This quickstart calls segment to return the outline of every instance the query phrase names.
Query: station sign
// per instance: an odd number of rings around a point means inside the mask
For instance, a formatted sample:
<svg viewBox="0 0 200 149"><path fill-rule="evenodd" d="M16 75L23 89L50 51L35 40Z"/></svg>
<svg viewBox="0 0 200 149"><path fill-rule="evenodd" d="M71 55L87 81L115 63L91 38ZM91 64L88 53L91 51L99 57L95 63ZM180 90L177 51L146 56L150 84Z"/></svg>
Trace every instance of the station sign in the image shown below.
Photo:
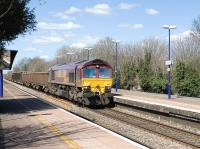
<svg viewBox="0 0 200 149"><path fill-rule="evenodd" d="M0 56L1 56L0 59L0 70L11 70L14 59L18 51L14 50L4 50L0 52L2 52L2 54Z"/></svg>
<svg viewBox="0 0 200 149"><path fill-rule="evenodd" d="M171 60L167 60L169 61L165 61L165 65L168 66L173 64L173 61Z"/></svg>

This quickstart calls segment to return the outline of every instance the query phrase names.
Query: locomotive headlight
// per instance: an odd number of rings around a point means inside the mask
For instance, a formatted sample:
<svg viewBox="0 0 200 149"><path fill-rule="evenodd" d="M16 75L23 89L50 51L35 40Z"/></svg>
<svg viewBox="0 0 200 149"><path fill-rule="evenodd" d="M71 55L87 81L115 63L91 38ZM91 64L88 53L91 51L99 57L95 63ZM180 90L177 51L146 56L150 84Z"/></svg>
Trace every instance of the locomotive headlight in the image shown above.
<svg viewBox="0 0 200 149"><path fill-rule="evenodd" d="M91 87L89 86L84 86L84 91L86 92L90 92L91 91Z"/></svg>
<svg viewBox="0 0 200 149"><path fill-rule="evenodd" d="M111 92L111 86L105 86L105 92Z"/></svg>

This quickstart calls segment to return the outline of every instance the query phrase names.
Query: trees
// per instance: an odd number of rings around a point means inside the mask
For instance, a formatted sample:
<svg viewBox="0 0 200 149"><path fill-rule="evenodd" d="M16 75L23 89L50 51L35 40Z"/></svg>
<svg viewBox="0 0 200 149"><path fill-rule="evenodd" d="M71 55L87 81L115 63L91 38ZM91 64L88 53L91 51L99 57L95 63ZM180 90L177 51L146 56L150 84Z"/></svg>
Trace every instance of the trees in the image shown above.
<svg viewBox="0 0 200 149"><path fill-rule="evenodd" d="M151 91L150 81L151 75L152 77L152 72L150 67L151 61L151 56L152 54L151 53L153 52L149 51L145 51L145 53L144 58L140 58L139 66L138 69L139 75L140 85L143 91Z"/></svg>
<svg viewBox="0 0 200 149"><path fill-rule="evenodd" d="M112 38L108 37L105 38L100 40L94 45L94 47L91 52L92 56L90 57L95 58L99 58L105 60L111 64L113 67L114 65L114 60L115 60L114 56L115 52L114 54L115 49L114 51L115 48L113 47Z"/></svg>
<svg viewBox="0 0 200 149"><path fill-rule="evenodd" d="M38 72L42 72L47 71L50 66L48 62L45 61L45 60L38 57L34 57L36 58L25 58L20 61L14 68L14 71L23 71Z"/></svg>
<svg viewBox="0 0 200 149"><path fill-rule="evenodd" d="M174 91L180 95L187 96L199 96L200 94L200 71L199 67L200 63L200 16L198 16L193 22L191 30L191 35L186 38L178 40L174 43L174 57L175 63L174 76L173 81Z"/></svg>
<svg viewBox="0 0 200 149"><path fill-rule="evenodd" d="M200 75L197 71L193 69L189 66L184 63L179 61L176 66L175 75L175 89L179 95L188 96L196 96L196 97L200 95Z"/></svg>
<svg viewBox="0 0 200 149"><path fill-rule="evenodd" d="M157 39L149 38L136 43L130 44L120 44L118 51L118 64L119 68L118 77L120 83L120 87L126 89L142 89L143 91L159 93L167 93L167 74L166 67L164 63L166 59L167 53L166 55L167 49L163 42ZM185 40L178 41L174 43L173 53L174 65L175 67L172 72L173 85L172 86L173 88L172 92L180 95L191 96L200 96L200 71L199 67L200 63L200 59L199 46L193 41L191 37L190 37ZM68 46L62 46L57 52L55 58L48 62L38 58L29 59L25 59L18 63L18 67L15 67L15 70L22 71L47 71L49 67L56 64L56 59L60 63L67 63L81 60L86 59L87 55L87 51L80 49L75 49ZM115 54L115 48L113 44L111 38L104 38L96 43L91 51L91 58L99 58L109 62L114 68ZM72 53L73 51L74 55L67 55L67 53Z"/></svg>
<svg viewBox="0 0 200 149"><path fill-rule="evenodd" d="M151 78L150 83L151 88L151 92L160 93L167 93L167 79L165 74L163 74L161 69L159 68L157 68L156 73L155 71Z"/></svg>
<svg viewBox="0 0 200 149"><path fill-rule="evenodd" d="M200 73L200 68L199 70L200 62L200 44L190 36L184 39L178 40L174 43L173 52L173 59L176 61L180 61L188 64L193 69L194 69Z"/></svg>
<svg viewBox="0 0 200 149"><path fill-rule="evenodd" d="M68 46L62 46L62 47L58 49L54 60L54 64L61 64L68 63L76 61L86 60L87 58L86 52L88 51L81 49Z"/></svg>
<svg viewBox="0 0 200 149"><path fill-rule="evenodd" d="M120 81L121 88L128 89L129 89L129 90L133 88L133 87L136 88L138 87L138 83L136 79L137 75L137 67L134 63L130 62L127 62L122 68L121 72Z"/></svg>
<svg viewBox="0 0 200 149"><path fill-rule="evenodd" d="M199 42L200 42L200 16L197 17L197 18L193 20L192 29L192 33L191 33L194 38Z"/></svg>
<svg viewBox="0 0 200 149"><path fill-rule="evenodd" d="M5 45L5 44L17 38L19 34L20 34L24 35L26 32L30 32L35 30L36 24L34 12L34 9L29 9L28 6L27 6L30 0L1 0L0 3L0 49L3 49Z"/></svg>

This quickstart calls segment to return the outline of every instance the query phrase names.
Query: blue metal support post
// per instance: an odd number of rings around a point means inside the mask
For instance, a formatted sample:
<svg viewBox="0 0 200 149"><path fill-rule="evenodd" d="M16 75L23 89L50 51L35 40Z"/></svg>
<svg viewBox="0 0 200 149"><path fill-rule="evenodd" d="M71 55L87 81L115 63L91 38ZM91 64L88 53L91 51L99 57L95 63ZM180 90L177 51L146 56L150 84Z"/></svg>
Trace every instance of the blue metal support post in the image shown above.
<svg viewBox="0 0 200 149"><path fill-rule="evenodd" d="M171 73L171 69L172 63L171 56L170 41L170 35L171 29L176 29L176 26L174 25L163 25L164 30L165 29L168 29L169 33L169 43L168 50L168 54L169 58L168 56L168 61L166 61L166 65L168 65L168 70L167 68L168 74L168 83L167 87L168 93L168 99L171 99L171 77L172 79Z"/></svg>
<svg viewBox="0 0 200 149"><path fill-rule="evenodd" d="M0 70L0 97L3 97L3 70Z"/></svg>
<svg viewBox="0 0 200 149"><path fill-rule="evenodd" d="M171 63L168 67L169 71L168 69L168 99L171 99ZM171 61L171 53L170 49L171 51L170 46L170 28L169 31L169 50L168 48L169 56L169 61Z"/></svg>
<svg viewBox="0 0 200 149"><path fill-rule="evenodd" d="M118 54L117 43L116 41L116 50L115 63L115 89L117 93L118 91L118 60L117 62L118 58Z"/></svg>

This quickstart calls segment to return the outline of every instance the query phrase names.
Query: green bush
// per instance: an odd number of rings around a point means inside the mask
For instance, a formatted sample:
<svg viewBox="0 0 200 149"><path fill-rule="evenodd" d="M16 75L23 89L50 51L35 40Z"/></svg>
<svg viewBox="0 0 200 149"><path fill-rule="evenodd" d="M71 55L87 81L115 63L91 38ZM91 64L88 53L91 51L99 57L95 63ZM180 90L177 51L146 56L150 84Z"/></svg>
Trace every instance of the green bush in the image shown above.
<svg viewBox="0 0 200 149"><path fill-rule="evenodd" d="M162 74L160 69L157 70L159 71L155 73L152 77L150 82L151 88L151 92L160 93L167 93L167 77L166 79L165 75Z"/></svg>
<svg viewBox="0 0 200 149"><path fill-rule="evenodd" d="M189 96L198 97L200 94L200 76L197 71L196 71L192 69L188 66L187 66L183 63L182 62L178 62L176 66L175 73L175 91L180 95L185 96Z"/></svg>
<svg viewBox="0 0 200 149"><path fill-rule="evenodd" d="M123 67L122 74L120 80L121 84L121 88L128 89L134 88L132 87L135 86L134 80L135 80L137 72L137 69L134 63L128 62L130 63L126 63Z"/></svg>
<svg viewBox="0 0 200 149"><path fill-rule="evenodd" d="M139 65L138 68L139 79L140 85L143 91L151 91L151 87L150 83L152 75L151 68L150 69L151 56L151 52L145 51L145 54L144 58L140 59Z"/></svg>

